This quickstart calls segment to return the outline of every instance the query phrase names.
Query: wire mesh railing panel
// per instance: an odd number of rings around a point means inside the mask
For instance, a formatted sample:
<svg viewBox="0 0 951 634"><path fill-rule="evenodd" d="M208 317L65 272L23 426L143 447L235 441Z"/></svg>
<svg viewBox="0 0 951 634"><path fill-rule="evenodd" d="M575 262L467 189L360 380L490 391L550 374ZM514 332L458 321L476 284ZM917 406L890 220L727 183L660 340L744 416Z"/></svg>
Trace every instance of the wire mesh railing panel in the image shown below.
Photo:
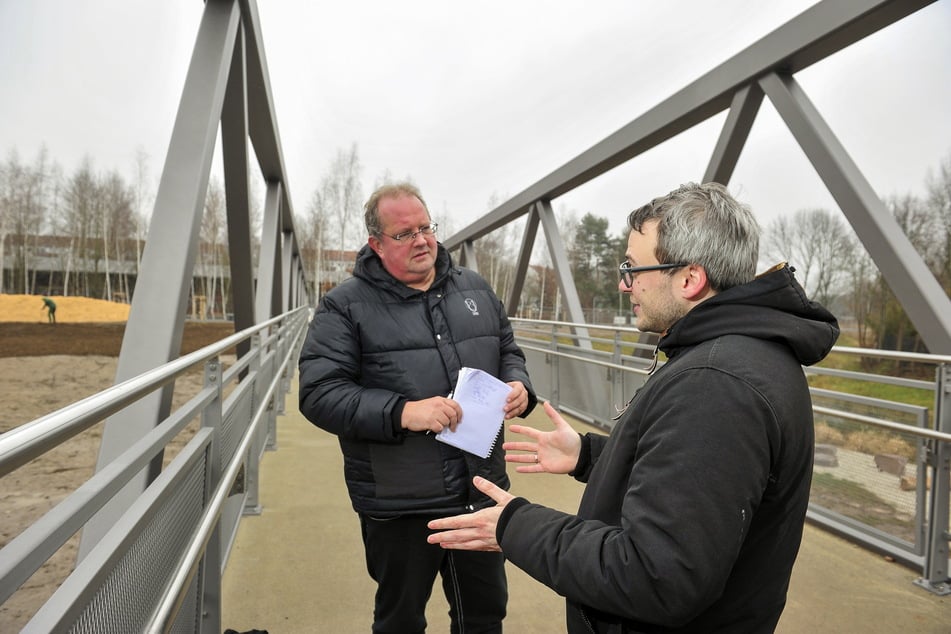
<svg viewBox="0 0 951 634"><path fill-rule="evenodd" d="M194 634L201 631L202 607L199 594L203 579L203 572L200 567L199 570L190 583L180 609L169 630L173 634Z"/></svg>
<svg viewBox="0 0 951 634"><path fill-rule="evenodd" d="M924 492L930 485L930 471L922 458L925 440L908 432L872 425L848 418L849 415L868 416L915 427L926 419L927 412L922 410L917 417L912 412L886 409L872 403L836 403L836 398L814 395L814 404L825 409L815 415L816 447L811 498L812 504L863 526L916 554L922 553L927 504ZM825 413L830 408L841 408L842 416Z"/></svg>
<svg viewBox="0 0 951 634"><path fill-rule="evenodd" d="M161 597L201 518L205 496L206 466L205 459L195 463L170 496L151 519L85 605L80 615L68 629L71 633L108 634L125 634L143 631Z"/></svg>
<svg viewBox="0 0 951 634"><path fill-rule="evenodd" d="M244 433L251 421L253 400L253 386L249 384L242 386L242 391L233 402L222 423L220 434L219 462L221 469L231 461Z"/></svg>

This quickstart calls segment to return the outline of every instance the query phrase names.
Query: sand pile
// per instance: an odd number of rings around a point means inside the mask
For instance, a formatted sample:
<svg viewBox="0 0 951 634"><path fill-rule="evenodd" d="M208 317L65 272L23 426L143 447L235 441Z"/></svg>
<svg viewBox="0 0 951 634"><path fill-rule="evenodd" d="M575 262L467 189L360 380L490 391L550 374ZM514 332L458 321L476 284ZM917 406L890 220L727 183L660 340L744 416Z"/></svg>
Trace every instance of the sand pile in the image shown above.
<svg viewBox="0 0 951 634"><path fill-rule="evenodd" d="M126 304L82 297L48 296L56 305L55 315L57 323L112 322L124 322L128 320L130 306ZM11 322L48 322L47 312L41 295L0 294L0 321Z"/></svg>

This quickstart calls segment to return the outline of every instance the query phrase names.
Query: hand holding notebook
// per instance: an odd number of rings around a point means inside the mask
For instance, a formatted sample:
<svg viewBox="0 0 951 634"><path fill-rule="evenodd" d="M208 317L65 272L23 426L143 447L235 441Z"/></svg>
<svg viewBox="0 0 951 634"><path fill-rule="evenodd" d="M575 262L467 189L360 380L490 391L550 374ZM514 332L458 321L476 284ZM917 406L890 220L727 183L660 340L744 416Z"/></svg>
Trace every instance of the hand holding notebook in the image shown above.
<svg viewBox="0 0 951 634"><path fill-rule="evenodd" d="M437 440L452 445L486 459L490 455L500 431L504 417L504 406L512 387L482 370L465 367L460 370L455 389L450 397L460 405L464 413L454 432L447 427L436 436Z"/></svg>

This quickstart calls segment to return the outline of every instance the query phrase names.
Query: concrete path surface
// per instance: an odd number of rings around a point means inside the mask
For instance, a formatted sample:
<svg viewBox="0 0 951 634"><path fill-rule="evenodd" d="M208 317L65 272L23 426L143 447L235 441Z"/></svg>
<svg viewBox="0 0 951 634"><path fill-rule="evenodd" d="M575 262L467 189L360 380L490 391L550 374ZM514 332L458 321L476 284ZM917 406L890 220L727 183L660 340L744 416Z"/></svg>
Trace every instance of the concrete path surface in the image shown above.
<svg viewBox="0 0 951 634"><path fill-rule="evenodd" d="M286 414L278 418L277 450L265 454L261 470L260 500L264 513L242 519L223 579L223 627L243 631L260 628L272 634L297 633L366 633L371 629L374 587L365 569L358 520L351 507L343 479L340 450L335 437L313 426L298 413L296 379L286 399ZM912 584L919 572L894 563L808 524L794 573L786 609L777 629L778 633L951 634L951 597L938 597ZM509 569L510 598L505 626L507 633L544 634L564 631L564 600L511 565ZM533 501L571 512L577 508L583 486L566 476L516 474L512 470L512 491ZM430 633L449 632L448 608L437 581L427 613ZM540 406L529 418L529 424L542 428L549 424ZM580 432L591 428L582 423L573 423Z"/></svg>

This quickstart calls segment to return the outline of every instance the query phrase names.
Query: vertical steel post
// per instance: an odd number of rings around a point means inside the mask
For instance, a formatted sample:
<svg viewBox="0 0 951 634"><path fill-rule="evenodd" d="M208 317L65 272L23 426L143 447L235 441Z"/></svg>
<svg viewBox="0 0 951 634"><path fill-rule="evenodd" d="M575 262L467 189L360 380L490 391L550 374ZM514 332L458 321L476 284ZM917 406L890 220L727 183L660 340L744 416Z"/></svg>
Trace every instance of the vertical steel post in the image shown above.
<svg viewBox="0 0 951 634"><path fill-rule="evenodd" d="M949 573L949 543L951 543L951 530L949 530L949 500L951 500L951 443L939 440L935 440L930 442L933 449L930 453L932 473L932 484L929 511L927 544L925 554L923 578L916 580L917 584L936 594L943 595L951 594L951 573ZM936 371L935 430L945 433L951 433L951 368L946 364L941 364Z"/></svg>
<svg viewBox="0 0 951 634"><path fill-rule="evenodd" d="M219 517L208 540L198 571L198 597L200 632L221 632L221 579L223 568L221 545L221 522ZM221 479L222 468L221 461L222 423L222 369L219 357L207 360L204 369L204 388L215 388L215 397L202 411L201 426L214 429L214 433L206 454L207 465L203 508L207 508Z"/></svg>

